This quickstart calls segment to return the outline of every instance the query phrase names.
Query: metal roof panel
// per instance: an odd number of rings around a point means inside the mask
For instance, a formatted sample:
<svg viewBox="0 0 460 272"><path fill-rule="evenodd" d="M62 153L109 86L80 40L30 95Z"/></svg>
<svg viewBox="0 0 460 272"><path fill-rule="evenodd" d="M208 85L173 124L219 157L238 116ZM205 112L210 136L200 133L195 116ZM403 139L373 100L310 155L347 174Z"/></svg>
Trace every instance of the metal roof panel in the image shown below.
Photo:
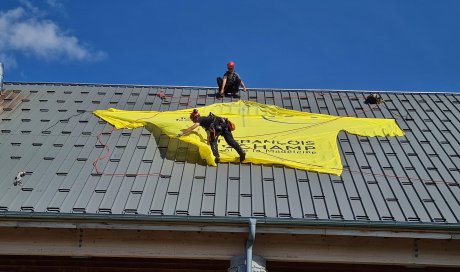
<svg viewBox="0 0 460 272"><path fill-rule="evenodd" d="M344 168L342 177L297 170L278 166L264 166L248 164L220 164L216 167L206 166L200 158L196 147L168 137L152 126L133 130L113 130L111 126L91 114L93 110L112 107L128 110L148 110L163 111L189 108L223 102L237 101L233 98L215 99L215 88L201 87L40 83L5 83L5 96L0 99L3 110L0 114L0 170L1 174L0 211L35 212L149 215L154 216L207 216L254 217L309 220L353 220L379 222L459 223L460 211L460 156L457 151L460 147L460 95L456 93L435 93L383 92L384 104L371 108L363 103L368 92L357 91L257 89L243 95L244 99L275 105L289 109L352 117L394 118L406 133L405 137L363 137L340 132L337 140ZM28 171L21 186L13 186L14 178L20 170Z"/></svg>

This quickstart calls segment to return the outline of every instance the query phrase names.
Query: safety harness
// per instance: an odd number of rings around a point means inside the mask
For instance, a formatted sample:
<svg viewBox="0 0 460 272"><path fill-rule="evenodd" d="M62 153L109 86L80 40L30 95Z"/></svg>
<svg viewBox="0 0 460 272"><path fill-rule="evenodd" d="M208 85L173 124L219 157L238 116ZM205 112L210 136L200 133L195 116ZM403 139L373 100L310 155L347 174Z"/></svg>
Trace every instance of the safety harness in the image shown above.
<svg viewBox="0 0 460 272"><path fill-rule="evenodd" d="M225 125L231 131L235 130L235 124L231 122L228 118L225 118L219 117L210 112L208 116L212 118L212 121L208 129L209 132L208 141L210 136L214 137L211 139L215 140L220 133L225 129Z"/></svg>

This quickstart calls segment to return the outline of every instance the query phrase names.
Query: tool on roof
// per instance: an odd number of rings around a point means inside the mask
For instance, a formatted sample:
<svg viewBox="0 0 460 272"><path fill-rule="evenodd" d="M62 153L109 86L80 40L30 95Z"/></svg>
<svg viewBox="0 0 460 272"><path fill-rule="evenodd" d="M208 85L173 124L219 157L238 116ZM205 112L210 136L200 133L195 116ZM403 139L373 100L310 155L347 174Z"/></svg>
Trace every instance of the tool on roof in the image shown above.
<svg viewBox="0 0 460 272"><path fill-rule="evenodd" d="M166 96L164 92L160 90L160 92L159 90L156 94L157 97L160 97L161 100L165 100L166 98Z"/></svg>
<svg viewBox="0 0 460 272"><path fill-rule="evenodd" d="M384 103L384 99L382 98L380 94L375 93L367 96L364 102L366 104L380 104Z"/></svg>
<svg viewBox="0 0 460 272"><path fill-rule="evenodd" d="M26 174L26 172L24 171L20 171L15 178L15 182L12 184L15 186L19 186L17 185L21 186L23 185L22 180L22 176L23 178Z"/></svg>

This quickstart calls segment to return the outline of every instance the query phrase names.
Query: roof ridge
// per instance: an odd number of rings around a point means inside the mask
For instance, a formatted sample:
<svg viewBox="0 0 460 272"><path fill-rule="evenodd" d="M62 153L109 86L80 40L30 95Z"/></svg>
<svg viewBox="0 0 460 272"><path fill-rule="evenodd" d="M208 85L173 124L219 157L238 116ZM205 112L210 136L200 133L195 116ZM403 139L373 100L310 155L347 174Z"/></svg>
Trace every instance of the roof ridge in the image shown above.
<svg viewBox="0 0 460 272"><path fill-rule="evenodd" d="M217 89L217 86L199 86L177 85L160 85L138 84L128 84L96 83L86 83L64 82L15 82L12 81L8 82L4 82L3 85L44 85L67 86L86 86L109 87L143 87L166 88L174 88L211 89ZM340 89L319 89L297 88L248 88L249 90L262 91L299 91L322 92L341 92L364 93L401 93L424 94L459 94L460 91L424 91L402 90L362 90Z"/></svg>

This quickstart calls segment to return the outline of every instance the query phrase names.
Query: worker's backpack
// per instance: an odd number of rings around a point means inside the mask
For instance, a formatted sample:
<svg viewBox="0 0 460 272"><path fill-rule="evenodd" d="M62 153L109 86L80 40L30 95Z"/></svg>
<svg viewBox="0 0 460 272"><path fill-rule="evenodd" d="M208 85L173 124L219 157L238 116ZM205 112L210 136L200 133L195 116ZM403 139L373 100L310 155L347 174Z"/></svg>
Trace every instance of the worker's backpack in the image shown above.
<svg viewBox="0 0 460 272"><path fill-rule="evenodd" d="M228 122L228 127L230 131L234 131L236 128L235 124L228 119L226 119L227 124Z"/></svg>

